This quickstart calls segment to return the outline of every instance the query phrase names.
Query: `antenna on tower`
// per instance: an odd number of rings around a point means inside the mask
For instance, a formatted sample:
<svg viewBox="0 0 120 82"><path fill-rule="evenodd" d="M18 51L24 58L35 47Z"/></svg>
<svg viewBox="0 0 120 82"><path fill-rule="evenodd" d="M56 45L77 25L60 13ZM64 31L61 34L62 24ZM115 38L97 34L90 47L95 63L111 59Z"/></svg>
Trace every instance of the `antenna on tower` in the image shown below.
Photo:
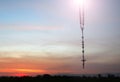
<svg viewBox="0 0 120 82"><path fill-rule="evenodd" d="M84 53L85 53L84 44L84 0L82 0L82 2L79 7L79 11L80 19L80 26L82 33L82 59L81 62L82 60L83 70L85 67L85 61L86 61Z"/></svg>

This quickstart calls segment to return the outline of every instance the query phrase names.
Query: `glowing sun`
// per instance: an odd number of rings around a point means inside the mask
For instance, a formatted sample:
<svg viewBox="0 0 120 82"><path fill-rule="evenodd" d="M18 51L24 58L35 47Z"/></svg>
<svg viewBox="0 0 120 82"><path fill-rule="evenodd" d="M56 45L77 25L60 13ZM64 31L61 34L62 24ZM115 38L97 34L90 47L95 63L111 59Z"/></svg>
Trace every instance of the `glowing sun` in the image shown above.
<svg viewBox="0 0 120 82"><path fill-rule="evenodd" d="M86 0L75 0L75 4L79 5L83 5L85 1Z"/></svg>

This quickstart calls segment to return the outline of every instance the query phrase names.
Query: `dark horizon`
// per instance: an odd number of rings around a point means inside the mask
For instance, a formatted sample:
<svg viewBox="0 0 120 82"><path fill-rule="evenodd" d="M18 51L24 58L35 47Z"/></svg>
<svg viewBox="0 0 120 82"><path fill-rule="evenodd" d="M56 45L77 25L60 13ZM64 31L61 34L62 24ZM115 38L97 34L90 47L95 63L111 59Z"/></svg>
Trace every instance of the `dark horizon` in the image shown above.
<svg viewBox="0 0 120 82"><path fill-rule="evenodd" d="M16 82L22 82L20 81L24 82L28 81L27 82L29 81L30 82L41 82L39 81L44 82L57 82L55 81L60 82L81 82L79 81L86 82L92 82L90 81L95 82L97 82L95 81L99 82L103 81L101 82L119 82L120 80L120 76L115 76L111 74L106 75L108 76L104 76L100 74L99 74L96 76L91 76L93 77L89 76L84 76L86 75L80 76L66 76L68 75L64 76L66 75L61 76L59 75L54 75L54 76L47 74L43 74L45 75L39 75L32 77L34 76L29 76L15 77L7 77L3 76L5 77L0 77L0 81L5 81L6 82L10 81L14 82L18 81Z"/></svg>
<svg viewBox="0 0 120 82"><path fill-rule="evenodd" d="M95 77L100 75L104 77L106 77L110 75L113 76L111 75L115 76L120 77L120 73L105 73L91 74L66 74L68 73L64 74L66 73L56 74L49 74L45 73L47 74L41 74L29 75L31 74L25 75L24 74L18 75L8 75L10 76L6 75L0 75L0 77L21 77L28 76L32 77L41 76L47 75L52 76L74 76L72 77L76 76L81 77L81 76L85 76L88 77L86 76L90 77L94 77L95 75Z"/></svg>

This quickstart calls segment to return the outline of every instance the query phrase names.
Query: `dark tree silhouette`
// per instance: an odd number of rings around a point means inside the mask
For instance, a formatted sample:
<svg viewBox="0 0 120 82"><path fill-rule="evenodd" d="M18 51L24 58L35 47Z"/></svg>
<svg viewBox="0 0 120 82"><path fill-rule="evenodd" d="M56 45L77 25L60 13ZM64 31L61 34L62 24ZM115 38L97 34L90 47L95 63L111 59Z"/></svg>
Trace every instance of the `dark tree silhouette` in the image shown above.
<svg viewBox="0 0 120 82"><path fill-rule="evenodd" d="M103 76L100 74L97 75L93 77L87 76L82 75L84 76L57 76L59 75L55 76L51 76L50 74L45 74L43 75L38 75L34 77L30 76L16 77L14 77L10 76L12 77L4 76L6 77L1 76L0 78L0 82L120 82L120 77L118 76L117 76L111 74L106 75L108 76Z"/></svg>

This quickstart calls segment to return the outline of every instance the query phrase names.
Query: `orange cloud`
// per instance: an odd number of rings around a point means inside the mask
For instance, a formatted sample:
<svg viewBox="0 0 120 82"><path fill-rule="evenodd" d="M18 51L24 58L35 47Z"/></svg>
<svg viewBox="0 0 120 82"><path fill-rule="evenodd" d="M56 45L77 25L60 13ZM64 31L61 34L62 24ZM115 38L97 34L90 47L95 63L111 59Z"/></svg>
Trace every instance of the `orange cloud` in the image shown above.
<svg viewBox="0 0 120 82"><path fill-rule="evenodd" d="M45 72L45 70L41 70L31 69L15 69L16 71L21 72L25 72L30 73L28 72L33 73L31 72L36 73L41 73Z"/></svg>
<svg viewBox="0 0 120 82"><path fill-rule="evenodd" d="M4 74L5 76L5 74L9 75L22 76L26 74L29 75L34 75L47 73L51 74L66 73L70 73L74 71L74 70L71 69L72 65L72 61L71 60L75 57L70 58L72 57L68 58L70 57L66 58L65 58L49 57L51 56L47 57L41 57L29 56L27 57L26 55L25 57L15 58L8 57L4 57L0 58L1 62L0 60L1 69L0 67L0 72L1 74L0 75Z"/></svg>
<svg viewBox="0 0 120 82"><path fill-rule="evenodd" d="M16 72L29 73L44 73L46 71L44 70L31 69L25 69L21 68L18 68L14 69L0 69L0 72L6 72L11 73Z"/></svg>
<svg viewBox="0 0 120 82"><path fill-rule="evenodd" d="M17 68L15 69L0 69L0 73L2 73L0 75L15 76L25 76L37 74L44 74L45 72L45 70L42 70L38 69L40 70L36 69L25 69L21 68Z"/></svg>

